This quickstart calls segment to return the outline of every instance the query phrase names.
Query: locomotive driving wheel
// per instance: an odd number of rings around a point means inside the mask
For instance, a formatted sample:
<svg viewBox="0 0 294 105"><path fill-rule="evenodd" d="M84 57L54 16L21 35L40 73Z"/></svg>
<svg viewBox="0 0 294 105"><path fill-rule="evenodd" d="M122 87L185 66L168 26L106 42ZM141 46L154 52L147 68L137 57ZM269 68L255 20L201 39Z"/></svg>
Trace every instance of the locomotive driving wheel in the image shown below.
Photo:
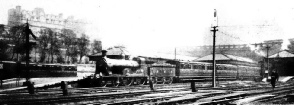
<svg viewBox="0 0 294 105"><path fill-rule="evenodd" d="M133 84L134 80L134 78L130 77L122 77L122 81L121 81L124 86L129 86Z"/></svg>
<svg viewBox="0 0 294 105"><path fill-rule="evenodd" d="M157 77L157 82L162 83L160 84L165 84L165 77L159 77L158 79Z"/></svg>
<svg viewBox="0 0 294 105"><path fill-rule="evenodd" d="M106 87L106 86L108 82L108 80L107 79L102 77L103 78L100 78L99 86L100 85L102 87Z"/></svg>
<svg viewBox="0 0 294 105"><path fill-rule="evenodd" d="M112 83L113 88L114 87L118 87L120 83L121 79L118 77L116 78L115 78L111 81Z"/></svg>
<svg viewBox="0 0 294 105"><path fill-rule="evenodd" d="M137 85L144 85L146 83L146 79L144 78L136 78L135 81Z"/></svg>
<svg viewBox="0 0 294 105"><path fill-rule="evenodd" d="M157 84L157 77L151 77L151 80L153 84Z"/></svg>
<svg viewBox="0 0 294 105"><path fill-rule="evenodd" d="M171 84L173 82L173 78L171 77L164 77L165 82L164 80L165 84Z"/></svg>

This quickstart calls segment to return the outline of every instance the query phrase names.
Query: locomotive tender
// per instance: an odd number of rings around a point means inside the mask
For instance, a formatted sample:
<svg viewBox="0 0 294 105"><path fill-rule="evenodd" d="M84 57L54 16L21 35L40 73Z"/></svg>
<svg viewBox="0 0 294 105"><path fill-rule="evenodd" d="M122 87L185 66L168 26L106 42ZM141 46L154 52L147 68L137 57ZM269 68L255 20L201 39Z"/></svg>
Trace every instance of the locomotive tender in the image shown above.
<svg viewBox="0 0 294 105"><path fill-rule="evenodd" d="M204 81L212 80L212 63L196 62L187 62L181 61L171 60L171 63L164 62L158 63L153 62L149 61L142 57L137 57L132 60L118 59L107 59L107 63L109 67L109 76L100 76L95 78L99 79L98 85L101 86L111 85L117 87L115 86L123 85L128 86L133 84L142 85L148 83L149 78L155 83L170 84L174 82L183 82L187 80L192 79ZM250 79L251 80L261 77L261 72L260 67L256 66L241 65L227 64L216 64L216 79L220 81L225 80Z"/></svg>

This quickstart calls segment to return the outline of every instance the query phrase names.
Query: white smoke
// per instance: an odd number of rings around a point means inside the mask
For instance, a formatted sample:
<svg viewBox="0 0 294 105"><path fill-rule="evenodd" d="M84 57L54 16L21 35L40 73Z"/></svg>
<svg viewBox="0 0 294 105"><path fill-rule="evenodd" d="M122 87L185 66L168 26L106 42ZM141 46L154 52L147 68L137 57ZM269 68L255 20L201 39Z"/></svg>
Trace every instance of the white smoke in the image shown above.
<svg viewBox="0 0 294 105"><path fill-rule="evenodd" d="M283 42L281 48L281 50L287 50L288 49L288 45L290 45L290 43L289 39L285 38L284 37Z"/></svg>
<svg viewBox="0 0 294 105"><path fill-rule="evenodd" d="M251 51L255 51L256 49L257 48L253 45L249 44L247 44L247 47L249 47Z"/></svg>
<svg viewBox="0 0 294 105"><path fill-rule="evenodd" d="M257 55L265 57L266 56L265 52L262 51L260 47L260 45L255 45L257 46L250 44L246 45L250 48L250 50L257 54Z"/></svg>

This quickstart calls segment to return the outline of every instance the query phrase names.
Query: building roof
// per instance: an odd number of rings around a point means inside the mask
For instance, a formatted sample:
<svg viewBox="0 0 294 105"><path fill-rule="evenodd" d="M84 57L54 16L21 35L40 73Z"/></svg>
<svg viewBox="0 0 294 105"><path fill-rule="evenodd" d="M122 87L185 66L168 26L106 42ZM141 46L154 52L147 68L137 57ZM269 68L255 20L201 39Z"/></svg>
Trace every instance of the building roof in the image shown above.
<svg viewBox="0 0 294 105"><path fill-rule="evenodd" d="M248 58L238 56L225 54L215 54L215 60L232 60L246 62L252 63L256 63L257 62L253 60ZM212 60L212 54L205 56L195 60L196 61L207 61Z"/></svg>
<svg viewBox="0 0 294 105"><path fill-rule="evenodd" d="M158 53L153 53L155 54L140 54L139 56L149 57L153 58L157 58L170 59L170 60L175 59L175 55L173 54ZM176 59L181 60L187 61L191 61L197 59L197 57L194 57L182 55L176 55Z"/></svg>
<svg viewBox="0 0 294 105"><path fill-rule="evenodd" d="M291 53L286 50L282 50L284 51L281 51L277 53L270 56L268 57L271 58L285 58L294 57L294 54Z"/></svg>

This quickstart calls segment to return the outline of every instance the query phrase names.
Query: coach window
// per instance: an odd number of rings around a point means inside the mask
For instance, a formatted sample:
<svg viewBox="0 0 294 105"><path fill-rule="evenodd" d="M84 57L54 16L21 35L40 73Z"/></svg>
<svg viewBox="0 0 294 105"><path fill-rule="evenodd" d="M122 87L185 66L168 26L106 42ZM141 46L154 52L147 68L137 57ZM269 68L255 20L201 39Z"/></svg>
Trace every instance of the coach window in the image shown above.
<svg viewBox="0 0 294 105"><path fill-rule="evenodd" d="M220 65L216 65L216 70L221 70L220 67Z"/></svg>
<svg viewBox="0 0 294 105"><path fill-rule="evenodd" d="M194 65L192 65L192 69L198 69L198 65L196 64Z"/></svg>
<svg viewBox="0 0 294 105"><path fill-rule="evenodd" d="M185 64L184 69L191 69L191 65L187 64Z"/></svg>
<svg viewBox="0 0 294 105"><path fill-rule="evenodd" d="M213 68L213 66L212 65L208 65L207 70L212 70Z"/></svg>
<svg viewBox="0 0 294 105"><path fill-rule="evenodd" d="M184 69L184 64L181 64L181 69Z"/></svg>
<svg viewBox="0 0 294 105"><path fill-rule="evenodd" d="M205 65L201 64L202 65L198 65L198 68L202 70L205 70Z"/></svg>

